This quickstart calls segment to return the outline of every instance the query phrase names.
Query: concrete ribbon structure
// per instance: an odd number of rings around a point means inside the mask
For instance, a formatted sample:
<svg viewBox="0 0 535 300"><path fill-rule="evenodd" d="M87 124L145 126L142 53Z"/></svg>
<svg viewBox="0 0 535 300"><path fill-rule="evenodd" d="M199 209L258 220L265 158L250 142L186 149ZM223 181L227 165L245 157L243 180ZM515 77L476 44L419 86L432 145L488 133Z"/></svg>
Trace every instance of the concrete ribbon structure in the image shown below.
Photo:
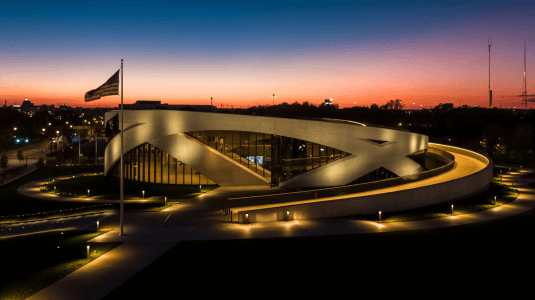
<svg viewBox="0 0 535 300"><path fill-rule="evenodd" d="M455 160L455 167L450 170L439 175L410 183L345 195L316 199L312 198L299 201L274 203L244 207L237 207L230 209L231 219L240 223L248 223L296 220L333 217L376 214L380 211L384 213L408 210L452 201L456 201L476 195L488 189L493 176L493 164L492 159L472 151L456 147L430 143L429 147L436 150L445 151L454 156ZM280 200L284 199L285 194L277 195ZM297 199L298 195L291 195Z"/></svg>
<svg viewBox="0 0 535 300"><path fill-rule="evenodd" d="M428 146L427 136L397 129L368 126L351 121L327 120L321 121L242 115L181 111L155 110L124 111L124 150L125 154L141 144L148 143L168 153L175 158L195 169L220 186L240 186L269 184L265 178L205 144L185 134L186 132L216 130L255 132L282 136L328 146L351 154L281 182L279 186L298 188L323 187L345 185L372 171L382 167L401 177L421 172L423 168L416 162L406 156L416 152L427 150ZM120 159L120 135L116 135L109 143L105 151L105 174L108 175ZM119 112L106 112L106 122Z"/></svg>

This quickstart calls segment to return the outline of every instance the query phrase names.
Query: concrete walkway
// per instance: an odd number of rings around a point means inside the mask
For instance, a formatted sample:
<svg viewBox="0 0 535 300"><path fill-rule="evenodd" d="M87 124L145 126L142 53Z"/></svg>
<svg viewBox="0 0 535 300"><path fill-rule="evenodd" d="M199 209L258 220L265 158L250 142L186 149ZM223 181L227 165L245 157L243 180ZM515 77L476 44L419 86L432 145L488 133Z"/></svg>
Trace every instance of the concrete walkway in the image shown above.
<svg viewBox="0 0 535 300"><path fill-rule="evenodd" d="M69 202L97 203L119 203L119 199L95 199L87 197L83 198L79 198L63 197L56 194L46 193L40 191L40 187L50 181L46 180L40 180L38 181L30 182L19 187L18 189L18 193L29 197L45 200L49 200ZM155 200L148 199L144 200L124 200L125 203L162 203L162 200ZM50 177L57 181L62 180L69 179L71 176L63 176L59 177ZM90 173L86 174L77 174L72 177L79 177L87 175L90 176L96 173ZM167 200L171 200L170 198Z"/></svg>
<svg viewBox="0 0 535 300"><path fill-rule="evenodd" d="M265 187L241 188L220 188L195 198L181 201L177 204L158 213L132 212L125 214L124 235L120 236L118 228L119 218L118 214L111 215L101 222L101 228L105 230L111 229L111 232L91 240L89 242L120 241L125 243L102 256L34 295L28 299L100 299L127 280L135 273L151 263L158 257L181 240L208 240L277 237L315 236L386 232L405 230L418 230L461 225L498 219L521 213L535 208L535 189L528 187L527 183L535 180L528 178L519 178L534 170L522 170L503 174L503 183L517 187L521 194L516 201L488 210L464 215L454 215L450 217L407 222L380 223L354 218L315 219L284 222L272 222L249 224L230 223L226 216L221 212L220 201L238 192L241 196L252 195L262 192L276 192Z"/></svg>

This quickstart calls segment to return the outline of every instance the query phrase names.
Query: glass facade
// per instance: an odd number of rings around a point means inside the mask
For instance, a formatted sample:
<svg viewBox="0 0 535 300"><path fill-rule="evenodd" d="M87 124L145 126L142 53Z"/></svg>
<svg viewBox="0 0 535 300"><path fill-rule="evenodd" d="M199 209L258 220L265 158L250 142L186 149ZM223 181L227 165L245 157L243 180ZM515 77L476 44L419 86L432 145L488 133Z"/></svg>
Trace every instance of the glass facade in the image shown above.
<svg viewBox="0 0 535 300"><path fill-rule="evenodd" d="M336 160L350 155L349 153L319 144L297 139L276 135L267 134L255 132L237 131L195 131L186 133L253 171L264 177L270 182L275 185L281 182Z"/></svg>
<svg viewBox="0 0 535 300"><path fill-rule="evenodd" d="M185 133L191 136L262 176L274 185L349 155L349 153L330 147L298 139L275 135L254 132L238 131L196 131ZM124 173L126 179L151 183L189 185L213 185L217 184L199 172L149 143L145 143L133 149L124 156ZM382 167L355 180L349 184L370 182L385 179L399 177L394 173ZM411 154L407 156L425 168L425 149ZM119 177L119 162L113 168L112 174Z"/></svg>
<svg viewBox="0 0 535 300"><path fill-rule="evenodd" d="M349 184L349 185L361 183L372 182L374 181L386 179L399 177L394 173L385 168L381 167L364 175L350 183Z"/></svg>
<svg viewBox="0 0 535 300"><path fill-rule="evenodd" d="M214 185L217 184L196 170L176 159L167 153L147 143L145 143L124 155L124 173L125 179L152 183L167 184L192 185ZM120 163L117 163L112 170L113 175L119 176L119 167Z"/></svg>

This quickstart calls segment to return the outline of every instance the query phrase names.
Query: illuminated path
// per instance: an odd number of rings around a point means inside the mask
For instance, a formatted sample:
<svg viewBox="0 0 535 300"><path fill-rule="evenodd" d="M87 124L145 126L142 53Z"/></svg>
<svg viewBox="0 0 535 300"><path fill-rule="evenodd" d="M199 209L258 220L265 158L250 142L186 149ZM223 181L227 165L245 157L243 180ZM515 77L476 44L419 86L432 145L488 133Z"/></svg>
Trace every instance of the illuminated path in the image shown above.
<svg viewBox="0 0 535 300"><path fill-rule="evenodd" d="M93 199L88 197L84 198L76 198L64 197L54 194L41 192L40 187L49 182L46 180L41 180L28 183L19 187L18 192L23 195L34 198L45 200L50 200L70 202L97 203L119 203L119 200L115 199ZM124 200L125 203L162 203L162 200ZM52 179L57 180L62 180L69 179L69 176L60 176L58 177L52 177ZM79 177L85 174L77 174L76 177Z"/></svg>
<svg viewBox="0 0 535 300"><path fill-rule="evenodd" d="M527 211L535 207L535 190L525 185L535 179L521 179L521 175L528 174L527 170L504 174L503 183L519 185L520 196L515 201L489 210L463 215L457 215L444 218L392 223L380 223L352 218L315 219L283 222L272 222L248 224L230 223L226 216L219 210L220 200L227 197L232 188L219 188L196 198L182 201L178 204L159 213L130 212L125 215L125 235L119 237L117 228L119 221L118 214L108 216L100 223L103 230L112 229L114 230L89 242L123 241L124 243L102 256L34 295L28 299L100 299L127 280L181 240L207 240L253 238L332 235L386 232L405 230L418 230L461 225L507 217Z"/></svg>

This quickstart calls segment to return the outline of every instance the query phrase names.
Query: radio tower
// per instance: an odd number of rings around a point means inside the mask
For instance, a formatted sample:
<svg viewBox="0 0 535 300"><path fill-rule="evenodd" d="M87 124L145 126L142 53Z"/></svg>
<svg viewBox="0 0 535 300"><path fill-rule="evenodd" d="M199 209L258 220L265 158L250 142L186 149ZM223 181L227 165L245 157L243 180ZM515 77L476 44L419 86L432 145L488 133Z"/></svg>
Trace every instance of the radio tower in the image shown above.
<svg viewBox="0 0 535 300"><path fill-rule="evenodd" d="M490 52L492 44L492 38L490 37L488 37L489 58L489 108L492 109L492 98L491 81L491 67Z"/></svg>
<svg viewBox="0 0 535 300"><path fill-rule="evenodd" d="M523 90L521 95L517 96L523 98L522 101L525 105L525 109L527 109L528 101L534 101L535 99L528 99L528 97L530 97L535 96L535 95L528 95L527 93L527 89L526 70L526 41L524 41L524 69L523 84L524 90Z"/></svg>

